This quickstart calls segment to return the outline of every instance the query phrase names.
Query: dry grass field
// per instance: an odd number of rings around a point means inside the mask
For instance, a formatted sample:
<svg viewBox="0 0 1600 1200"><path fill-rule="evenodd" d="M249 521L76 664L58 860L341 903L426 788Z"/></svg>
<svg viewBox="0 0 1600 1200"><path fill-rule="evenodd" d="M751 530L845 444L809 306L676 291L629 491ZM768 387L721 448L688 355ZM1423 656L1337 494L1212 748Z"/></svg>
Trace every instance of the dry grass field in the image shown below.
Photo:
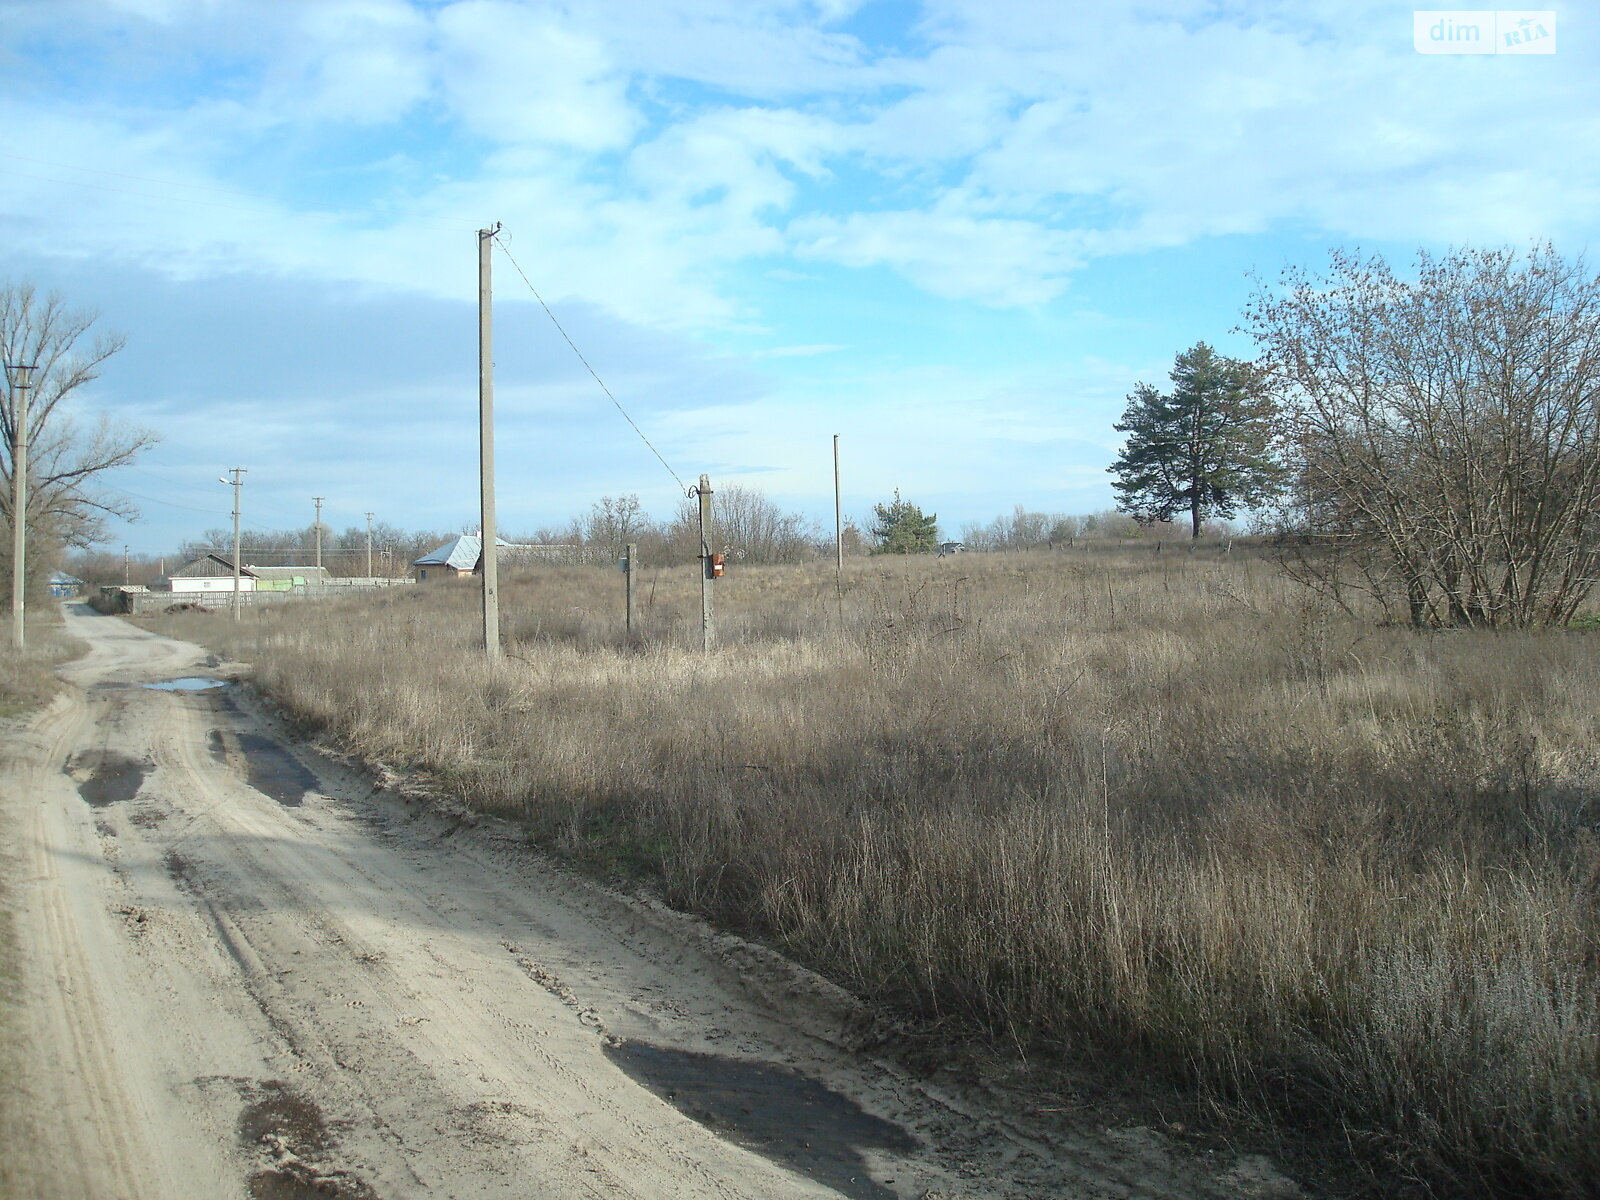
<svg viewBox="0 0 1600 1200"><path fill-rule="evenodd" d="M421 586L373 599L252 611L237 627L225 615L166 617L166 629L254 662L261 685L310 725L369 758L426 771L469 803L524 823L538 840L597 868L651 879L673 902L773 940L865 995L955 1027L981 1026L1032 1054L1133 1056L1156 1072L1292 1126L1338 1128L1384 1192L1511 1197L1591 1195L1600 1173L1600 846L1599 639L1588 633L1420 633L1331 609L1257 558L1166 550L1046 553L849 561L840 595L829 564L737 570L716 585L719 649L698 652L698 580L691 568L640 576L641 636L630 646L622 631L622 577L598 568L545 569L502 585L507 658L489 671L478 647L474 585Z"/></svg>

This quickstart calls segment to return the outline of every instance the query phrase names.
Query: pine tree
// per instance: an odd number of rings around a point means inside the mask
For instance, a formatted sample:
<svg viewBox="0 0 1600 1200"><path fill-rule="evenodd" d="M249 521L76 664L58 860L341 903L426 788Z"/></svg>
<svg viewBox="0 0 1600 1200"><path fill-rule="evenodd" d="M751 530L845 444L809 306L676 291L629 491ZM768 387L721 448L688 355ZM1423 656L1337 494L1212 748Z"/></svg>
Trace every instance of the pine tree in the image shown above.
<svg viewBox="0 0 1600 1200"><path fill-rule="evenodd" d="M1131 395L1117 430L1129 436L1111 471L1117 478L1113 485L1119 508L1144 524L1169 521L1182 511L1190 514L1192 537L1197 537L1206 516L1233 517L1240 507L1264 504L1281 486L1285 473L1275 454L1274 418L1277 409L1260 373L1250 364L1219 356L1204 342L1177 356L1170 378L1175 388L1167 395L1142 382Z"/></svg>
<svg viewBox="0 0 1600 1200"><path fill-rule="evenodd" d="M928 553L936 549L939 539L936 514L924 514L918 505L903 500L896 488L893 504L875 504L874 511L875 518L871 533L877 544L874 553L893 553L897 554Z"/></svg>

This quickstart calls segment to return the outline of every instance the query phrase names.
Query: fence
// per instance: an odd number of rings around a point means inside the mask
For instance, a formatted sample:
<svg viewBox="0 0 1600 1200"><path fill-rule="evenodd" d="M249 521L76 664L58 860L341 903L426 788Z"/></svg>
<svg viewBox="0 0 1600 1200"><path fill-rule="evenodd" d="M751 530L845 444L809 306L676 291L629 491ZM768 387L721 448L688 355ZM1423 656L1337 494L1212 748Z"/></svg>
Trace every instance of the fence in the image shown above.
<svg viewBox="0 0 1600 1200"><path fill-rule="evenodd" d="M92 606L103 612L137 615L163 611L175 605L187 604L210 610L230 609L235 599L232 590L197 592L173 592L124 587L102 587L97 597L90 598ZM284 590L241 590L237 596L242 607L325 599L413 586L413 581L405 578L354 578L332 580L325 584L307 585Z"/></svg>

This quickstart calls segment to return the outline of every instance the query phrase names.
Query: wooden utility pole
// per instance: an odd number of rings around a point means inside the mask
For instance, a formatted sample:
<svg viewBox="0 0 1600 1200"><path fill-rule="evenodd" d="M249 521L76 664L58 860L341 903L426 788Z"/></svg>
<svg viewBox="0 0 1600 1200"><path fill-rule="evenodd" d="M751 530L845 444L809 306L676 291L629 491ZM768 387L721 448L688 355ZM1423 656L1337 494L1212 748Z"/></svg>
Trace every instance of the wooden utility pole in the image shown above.
<svg viewBox="0 0 1600 1200"><path fill-rule="evenodd" d="M324 497L313 497L315 505L315 521L314 525L315 543L315 566L320 569L322 565L322 526L320 514Z"/></svg>
<svg viewBox="0 0 1600 1200"><path fill-rule="evenodd" d="M708 475L701 474L697 488L699 531L701 552L702 650L709 652L714 644L714 620L712 596L713 562L709 542L709 538L712 521L712 491Z"/></svg>
<svg viewBox="0 0 1600 1200"><path fill-rule="evenodd" d="M233 477L231 482L234 492L232 516L233 522L233 580L232 613L236 622L241 616L241 548L240 519L242 476L248 469L240 468L231 468L230 473ZM228 479L218 481L228 483Z"/></svg>
<svg viewBox="0 0 1600 1200"><path fill-rule="evenodd" d="M374 514L370 512L365 513L366 521L366 554L367 566L366 575L370 581L373 577L372 524Z"/></svg>
<svg viewBox="0 0 1600 1200"><path fill-rule="evenodd" d="M623 569L625 576L625 596L626 630L629 641L633 639L636 627L635 583L634 578L637 555L637 543L627 543L624 550Z"/></svg>
<svg viewBox="0 0 1600 1200"><path fill-rule="evenodd" d="M26 540L28 493L29 395L34 364L7 364L15 402L12 449L13 472L12 523L13 528L11 609L12 613L12 645L19 651L25 646Z"/></svg>
<svg viewBox="0 0 1600 1200"><path fill-rule="evenodd" d="M480 482L483 589L483 631L486 656L491 661L497 660L500 654L496 524L495 520L493 422L492 299L491 257L493 240L501 227L498 221L493 227L478 230L479 306Z"/></svg>
<svg viewBox="0 0 1600 1200"><path fill-rule="evenodd" d="M842 508L840 482L839 435L835 434L833 438L833 455L836 531L836 574L842 588L843 550L842 531Z"/></svg>

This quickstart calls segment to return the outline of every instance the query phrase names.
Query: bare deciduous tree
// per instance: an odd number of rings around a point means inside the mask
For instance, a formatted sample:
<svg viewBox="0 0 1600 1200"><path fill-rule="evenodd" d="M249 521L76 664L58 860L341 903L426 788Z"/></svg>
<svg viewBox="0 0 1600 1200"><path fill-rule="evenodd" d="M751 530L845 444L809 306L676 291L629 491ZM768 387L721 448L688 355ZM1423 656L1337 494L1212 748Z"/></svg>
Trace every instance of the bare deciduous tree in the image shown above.
<svg viewBox="0 0 1600 1200"><path fill-rule="evenodd" d="M98 377L102 364L125 345L123 336L103 333L89 340L95 313L69 309L60 294L40 295L30 283L0 285L0 357L6 363L34 366L28 411L29 453L27 522L31 539L53 545L87 546L104 537L107 517L135 517L137 509L126 499L95 488L101 474L128 463L157 440L153 433L123 425L103 416L84 426L71 419L62 403L74 392ZM12 516L13 449L17 431L17 394L7 386L0 408L0 496L0 506L9 527Z"/></svg>
<svg viewBox="0 0 1600 1200"><path fill-rule="evenodd" d="M730 482L713 490L713 549L722 550L747 563L789 563L807 560L816 554L817 528L801 514L785 512L761 490ZM698 506L691 501L680 501L674 519L665 531L674 545L698 545Z"/></svg>
<svg viewBox="0 0 1600 1200"><path fill-rule="evenodd" d="M1335 251L1325 277L1289 270L1277 292L1259 286L1245 317L1285 395L1286 430L1298 474L1289 527L1299 535L1290 565L1301 579L1337 594L1346 587L1371 593L1385 609L1418 625L1525 626L1566 622L1593 587L1600 560L1600 280L1546 244L1527 251L1459 249L1438 257L1419 253L1415 281L1399 278L1382 258Z"/></svg>
<svg viewBox="0 0 1600 1200"><path fill-rule="evenodd" d="M623 496L603 496L581 520L582 539L586 544L603 547L610 551L618 551L629 542L634 541L650 521L636 493Z"/></svg>

